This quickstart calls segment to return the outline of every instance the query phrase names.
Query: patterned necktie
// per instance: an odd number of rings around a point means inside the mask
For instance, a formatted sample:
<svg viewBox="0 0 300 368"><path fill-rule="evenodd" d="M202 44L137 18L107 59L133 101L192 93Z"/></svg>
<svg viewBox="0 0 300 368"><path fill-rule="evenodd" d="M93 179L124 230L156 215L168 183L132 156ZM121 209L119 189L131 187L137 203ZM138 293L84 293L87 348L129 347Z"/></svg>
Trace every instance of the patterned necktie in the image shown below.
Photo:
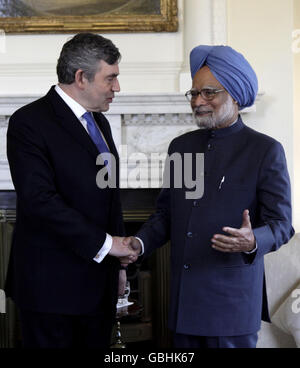
<svg viewBox="0 0 300 368"><path fill-rule="evenodd" d="M106 143L105 142L103 137L95 123L93 116L91 112L87 112L82 115L82 117L86 120L87 124L87 129L91 138L95 144L101 154L104 153L110 153ZM104 163L110 174L110 164L108 160L104 160Z"/></svg>

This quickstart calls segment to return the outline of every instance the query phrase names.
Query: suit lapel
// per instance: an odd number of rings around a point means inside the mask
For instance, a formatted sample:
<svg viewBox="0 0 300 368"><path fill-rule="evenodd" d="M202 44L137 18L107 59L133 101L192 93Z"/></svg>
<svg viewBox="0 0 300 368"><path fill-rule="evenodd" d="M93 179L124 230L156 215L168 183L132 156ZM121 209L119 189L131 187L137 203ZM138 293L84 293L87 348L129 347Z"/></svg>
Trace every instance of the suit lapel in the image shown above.
<svg viewBox="0 0 300 368"><path fill-rule="evenodd" d="M67 131L81 146L89 152L95 161L99 153L98 149L80 122L69 107L57 93L53 85L46 96L50 101L54 110L57 120L61 127ZM108 145L110 151L116 159L117 181L118 183L119 173L119 166L118 153L115 146L111 132L110 128L109 123L102 113L95 113L94 115L96 122L104 136Z"/></svg>
<svg viewBox="0 0 300 368"><path fill-rule="evenodd" d="M62 128L66 130L72 137L96 159L96 158L99 153L97 148L88 134L80 122L69 107L63 100L55 91L54 87L52 87L46 96L49 100L52 105L54 111L58 122Z"/></svg>

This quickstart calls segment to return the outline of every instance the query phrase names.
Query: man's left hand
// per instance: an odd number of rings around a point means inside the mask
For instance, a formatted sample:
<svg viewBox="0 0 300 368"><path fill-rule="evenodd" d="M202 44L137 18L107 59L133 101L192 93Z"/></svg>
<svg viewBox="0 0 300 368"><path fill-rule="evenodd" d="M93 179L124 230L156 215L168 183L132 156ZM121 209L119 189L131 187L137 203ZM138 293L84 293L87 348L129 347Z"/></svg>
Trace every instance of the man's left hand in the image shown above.
<svg viewBox="0 0 300 368"><path fill-rule="evenodd" d="M240 229L233 228L224 226L222 230L230 235L215 234L212 239L212 247L216 250L223 252L248 252L252 251L255 247L256 243L255 238L253 233L248 210L244 210L243 215L243 219L242 224Z"/></svg>

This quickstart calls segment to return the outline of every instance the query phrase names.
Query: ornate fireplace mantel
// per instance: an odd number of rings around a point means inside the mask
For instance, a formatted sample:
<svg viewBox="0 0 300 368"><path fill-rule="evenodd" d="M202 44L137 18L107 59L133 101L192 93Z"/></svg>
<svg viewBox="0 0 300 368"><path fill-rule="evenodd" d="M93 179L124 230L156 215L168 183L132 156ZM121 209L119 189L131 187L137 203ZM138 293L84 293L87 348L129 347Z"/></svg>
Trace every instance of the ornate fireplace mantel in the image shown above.
<svg viewBox="0 0 300 368"><path fill-rule="evenodd" d="M193 121L191 110L189 104L186 100L183 93L170 93L166 94L119 94L115 99L106 115L111 125L115 142L120 154L121 160L121 188L134 188L127 184L128 173L136 167L137 161L140 166L143 173L147 172L151 169L149 165L153 168L162 168L163 155L167 152L168 145L173 138L186 132L197 129ZM14 189L11 180L6 154L6 135L9 118L18 108L35 100L41 96L36 95L0 96L0 190L7 190ZM154 178L149 185L149 176L142 174L137 188L156 188L160 186L160 178ZM255 111L255 105L250 108L242 110L242 114L251 111ZM151 159L154 153L160 160ZM158 172L158 170L152 170L152 172ZM261 97L260 93L257 100Z"/></svg>

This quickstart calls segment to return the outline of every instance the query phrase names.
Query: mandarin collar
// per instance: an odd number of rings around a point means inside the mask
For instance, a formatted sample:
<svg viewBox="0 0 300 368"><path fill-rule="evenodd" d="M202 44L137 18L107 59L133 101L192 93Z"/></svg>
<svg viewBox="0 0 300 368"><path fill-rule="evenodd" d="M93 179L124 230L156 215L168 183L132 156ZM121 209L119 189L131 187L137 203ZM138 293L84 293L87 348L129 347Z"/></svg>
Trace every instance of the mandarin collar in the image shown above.
<svg viewBox="0 0 300 368"><path fill-rule="evenodd" d="M230 126L225 128L217 129L209 129L206 131L209 137L212 138L220 138L229 136L238 132L242 129L243 129L245 125L244 124L240 116L240 114L237 121L237 122Z"/></svg>

